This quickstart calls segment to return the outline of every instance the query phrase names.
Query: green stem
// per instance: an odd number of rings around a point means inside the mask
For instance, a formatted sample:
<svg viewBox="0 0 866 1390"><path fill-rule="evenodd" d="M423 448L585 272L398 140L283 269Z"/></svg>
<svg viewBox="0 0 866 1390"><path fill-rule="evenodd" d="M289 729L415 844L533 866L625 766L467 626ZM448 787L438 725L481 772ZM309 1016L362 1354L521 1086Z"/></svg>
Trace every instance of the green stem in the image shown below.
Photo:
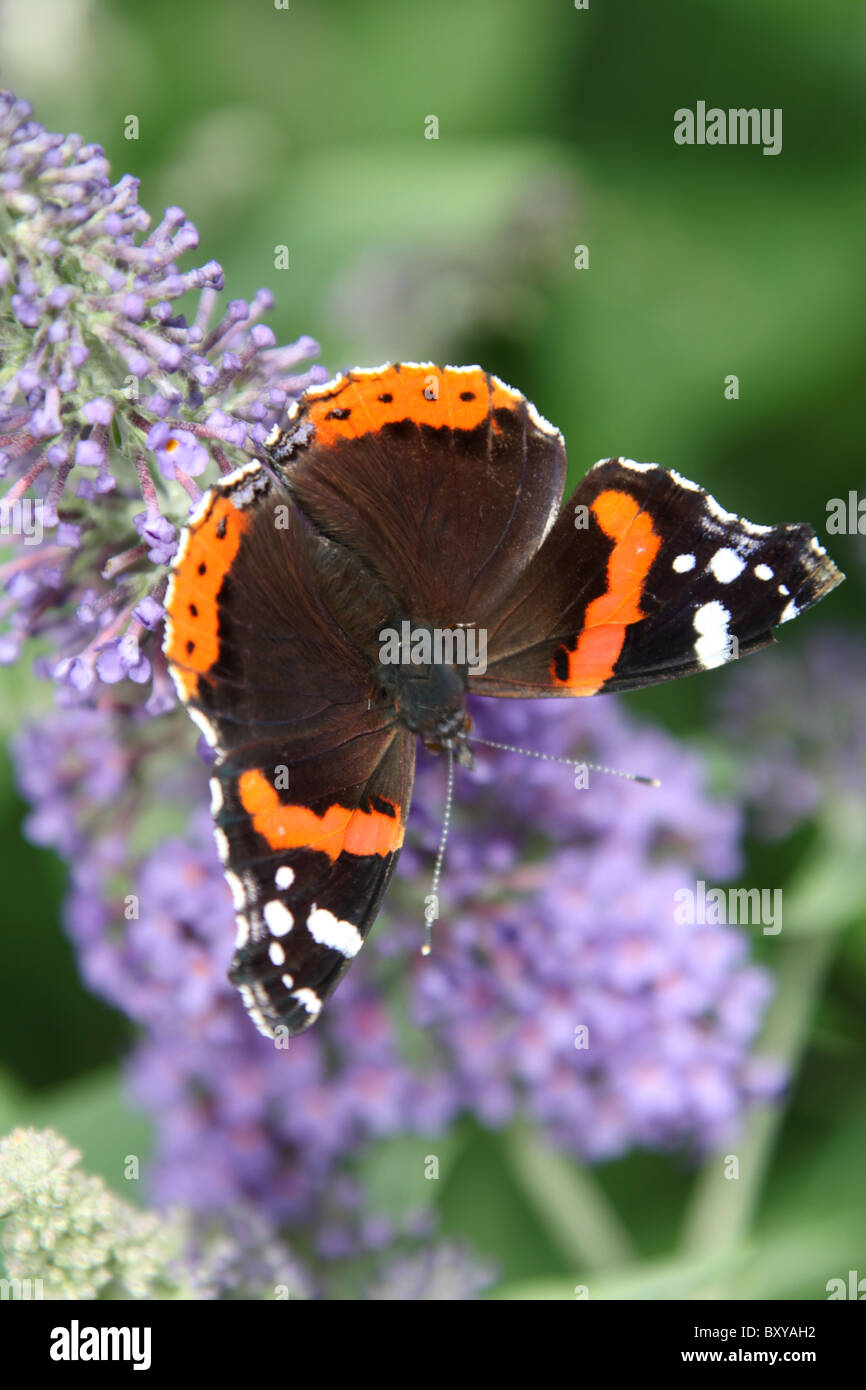
<svg viewBox="0 0 866 1390"><path fill-rule="evenodd" d="M614 1269L628 1263L637 1257L626 1229L594 1177L575 1162L546 1146L528 1124L522 1122L513 1126L506 1136L505 1149L514 1175L526 1197L540 1218L550 1239L570 1266L578 1271Z"/></svg>
<svg viewBox="0 0 866 1390"><path fill-rule="evenodd" d="M686 1217L681 1244L684 1250L704 1252L736 1244L749 1230L760 1199L784 1114L783 1105L763 1107L749 1117L741 1137L728 1147L738 1160L739 1176L734 1180L725 1177L725 1154L717 1153L706 1163L697 1182ZM836 938L829 935L795 942L788 946L778 977L778 991L762 1037L761 1050L781 1059L792 1076L806 1041L813 1008L832 956Z"/></svg>
<svg viewBox="0 0 866 1390"><path fill-rule="evenodd" d="M781 1060L793 1078L807 1044L812 1014L843 929L861 909L866 892L866 815L862 806L835 804L825 810L818 847L785 891L785 913L777 991L761 1037L760 1050ZM752 1113L740 1138L729 1147L739 1161L739 1176L735 1179L725 1177L725 1154L717 1153L707 1161L697 1182L684 1223L681 1246L685 1252L721 1250L740 1243L751 1227L771 1163L785 1107L776 1105ZM730 1297L732 1293L714 1290L705 1296Z"/></svg>

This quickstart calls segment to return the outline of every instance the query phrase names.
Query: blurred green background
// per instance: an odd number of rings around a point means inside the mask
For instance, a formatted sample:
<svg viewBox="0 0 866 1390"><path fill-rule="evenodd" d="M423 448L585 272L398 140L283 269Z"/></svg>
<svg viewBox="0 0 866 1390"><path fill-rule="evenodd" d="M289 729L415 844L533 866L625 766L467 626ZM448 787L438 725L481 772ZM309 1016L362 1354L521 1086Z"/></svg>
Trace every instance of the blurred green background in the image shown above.
<svg viewBox="0 0 866 1390"><path fill-rule="evenodd" d="M180 203L202 233L198 260L219 259L232 297L269 285L278 300L269 321L282 342L312 332L330 369L394 359L480 361L522 390L565 432L574 479L598 458L619 453L673 467L705 484L728 506L760 522L810 520L823 537L827 500L862 485L863 303L866 6L844 0L729 0L724 6L660 0L594 0L581 12L567 0L292 0L286 11L267 3L150 0L146 6L97 0L6 0L0 20L1 81L32 102L43 124L104 144L116 176L128 170L142 178L141 202L157 217L166 204ZM114 1153L142 1146L141 1122L118 1103L112 1066L128 1039L127 1024L84 992L57 924L65 874L54 857L21 845L19 805L4 762L0 799L4 937L0 998L5 1054L0 1120L49 1120L83 1146L89 1168L114 1172ZM864 1158L865 955L862 919L831 974L765 1193L761 1220L783 1230L788 1211L817 1227L857 1205ZM474 1236L516 1282L559 1267L536 1213L485 1136L475 1134L441 1194L446 1229ZM600 1176L647 1260L668 1252L694 1174L666 1159L639 1154L605 1168ZM757 147L678 147L673 140L674 110L696 104L783 108L783 153L769 158ZM794 646L828 621L862 623L862 540L839 537L829 547L852 581L783 635ZM699 739L706 722L710 676L630 697L634 711ZM789 1251L767 1239L770 1265L749 1296L814 1288ZM810 847L802 835L778 848L756 850L747 882L780 882ZM5 732L37 698L29 682L3 676ZM846 1229L838 1260L855 1259L865 1232ZM289 269L274 269L275 246L289 247ZM739 400L725 399L725 376L739 377ZM138 116L139 139L123 138L127 116ZM589 268L575 269L575 246L588 246ZM439 139L425 139L427 117L438 118Z"/></svg>

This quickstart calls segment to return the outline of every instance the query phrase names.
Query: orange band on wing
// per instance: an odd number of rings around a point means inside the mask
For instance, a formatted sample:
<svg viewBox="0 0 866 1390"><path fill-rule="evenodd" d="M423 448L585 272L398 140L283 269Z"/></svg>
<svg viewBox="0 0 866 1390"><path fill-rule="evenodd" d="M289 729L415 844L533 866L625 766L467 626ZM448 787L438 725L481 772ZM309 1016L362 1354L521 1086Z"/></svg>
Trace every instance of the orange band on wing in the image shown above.
<svg viewBox="0 0 866 1390"><path fill-rule="evenodd" d="M640 603L647 576L661 545L661 537L654 531L651 519L630 494L624 491L608 490L600 493L592 504L592 510L604 532L615 543L608 560L607 590L588 605L584 625L575 650L568 652L568 674L563 679L557 673L557 658L552 662L554 682L577 695L595 694L613 674L624 644L627 626L646 617ZM557 655L568 649L559 648Z"/></svg>
<svg viewBox="0 0 866 1390"><path fill-rule="evenodd" d="M168 621L164 654L175 667L174 676L185 698L191 698L197 691L199 675L207 672L219 658L219 621L217 598L225 576L235 557L248 524L248 517L233 505L228 497L215 493L212 503L200 521L193 524L186 536L184 550L174 570L166 604Z"/></svg>
<svg viewBox="0 0 866 1390"><path fill-rule="evenodd" d="M377 431L387 424L407 419L418 425L472 429L482 422L497 408L516 409L521 397L481 371L460 371L428 365L414 366L387 367L378 372L349 373L343 382L321 394L314 389L305 393L306 415L315 427L317 441L327 447L337 441Z"/></svg>
<svg viewBox="0 0 866 1390"><path fill-rule="evenodd" d="M276 790L259 769L249 769L241 774L238 783L239 797L244 808L250 815L255 829L273 849L309 848L326 853L333 863L342 853L385 856L399 848L403 840L402 820L394 803L394 816L376 810L364 811L333 804L320 816L304 805L282 803Z"/></svg>

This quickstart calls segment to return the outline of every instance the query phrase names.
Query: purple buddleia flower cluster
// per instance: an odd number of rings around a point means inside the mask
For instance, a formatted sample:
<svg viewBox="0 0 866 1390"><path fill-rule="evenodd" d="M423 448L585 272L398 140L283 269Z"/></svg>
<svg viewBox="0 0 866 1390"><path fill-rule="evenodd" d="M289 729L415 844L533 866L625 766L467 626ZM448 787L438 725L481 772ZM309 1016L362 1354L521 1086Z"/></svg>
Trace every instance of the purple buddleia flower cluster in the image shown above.
<svg viewBox="0 0 866 1390"><path fill-rule="evenodd" d="M154 635L161 625L166 566L176 551L179 530L207 482L255 454L292 397L327 375L321 367L298 370L319 348L309 336L282 348L260 318L273 305L270 292L262 289L250 301L232 300L215 316L224 273L216 262L182 270L178 262L198 244L198 233L179 207L168 208L156 227L138 201L138 181L127 174L113 185L103 150L74 135L51 134L34 120L28 104L0 91L0 476L7 484L0 501L0 531L12 554L0 567L0 663L16 659L26 638L41 638L37 670L63 685L69 703L95 696L101 687L131 681L127 698L147 701L148 713L160 713L175 700ZM191 295L199 297L189 319L177 302Z"/></svg>
<svg viewBox="0 0 866 1390"><path fill-rule="evenodd" d="M279 1221L312 1222L322 1255L358 1255L383 1234L361 1221L356 1190L336 1181L342 1166L381 1138L417 1134L420 1149L461 1113L494 1127L528 1116L558 1145L594 1160L639 1146L705 1148L731 1133L747 1104L777 1091L779 1075L750 1053L770 992L769 976L749 962L748 940L739 928L676 926L673 895L685 876L729 877L739 866L740 817L732 805L707 796L702 761L659 731L635 726L613 701L474 701L476 726L484 737L612 766L632 766L662 779L656 790L589 771L589 788L576 789L570 768L479 747L476 773L461 770L432 954L422 958L423 913L445 792L441 759L422 757L408 842L382 919L316 1026L282 1049L256 1033L226 976L234 935L232 910L206 813L206 766L193 771L172 746L148 747L154 723L137 721L129 708L66 709L19 737L15 750L21 788L33 805L27 833L72 858L67 924L87 983L140 1025L143 1037L127 1068L132 1094L153 1116L157 1138L151 1185L156 1198L210 1211L251 1199ZM179 830L142 847L136 813L159 799L172 807ZM386 1231L393 1240L411 1237L421 1212ZM576 1046L579 1029L588 1030L589 1047Z"/></svg>
<svg viewBox="0 0 866 1390"><path fill-rule="evenodd" d="M708 798L702 761L658 730L635 727L609 699L579 702L486 702L476 716L487 738L659 777L660 789L641 787L589 770L589 787L577 790L567 771L555 763L479 749L479 775L462 778L463 813L489 828L485 836L469 825L449 847L442 909L446 919L429 960L415 974L411 1014L421 1029L437 1038L461 1107L497 1126L522 1113L535 1120L554 1142L592 1161L620 1154L635 1146L708 1148L731 1133L747 1102L779 1090L779 1072L749 1055L772 989L769 975L749 962L749 944L743 932L729 927L676 924L673 905L678 887L699 873L720 881L734 876L740 864L740 818L733 805ZM430 793L418 797L427 853L436 840L436 798Z"/></svg>

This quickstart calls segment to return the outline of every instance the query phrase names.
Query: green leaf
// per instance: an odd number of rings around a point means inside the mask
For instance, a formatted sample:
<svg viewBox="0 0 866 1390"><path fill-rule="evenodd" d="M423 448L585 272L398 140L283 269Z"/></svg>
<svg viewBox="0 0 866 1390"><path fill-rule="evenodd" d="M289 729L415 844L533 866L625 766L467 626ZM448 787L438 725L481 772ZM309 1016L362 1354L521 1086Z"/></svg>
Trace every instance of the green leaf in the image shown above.
<svg viewBox="0 0 866 1390"><path fill-rule="evenodd" d="M576 1270L605 1269L628 1263L633 1255L633 1246L628 1234L596 1179L589 1170L545 1144L528 1124L515 1124L507 1135L505 1143L513 1172L530 1202L543 1221L552 1241Z"/></svg>
<svg viewBox="0 0 866 1390"><path fill-rule="evenodd" d="M442 1183L446 1182L466 1142L464 1130L457 1128L435 1138L401 1135L379 1141L366 1151L359 1167L359 1174L365 1186L367 1210L397 1220L409 1213L424 1210L436 1201Z"/></svg>
<svg viewBox="0 0 866 1390"><path fill-rule="evenodd" d="M711 1281L731 1276L745 1267L750 1255L743 1251L729 1251L720 1256L680 1258L643 1265L634 1264L614 1274L594 1275L571 1281L549 1279L504 1285L494 1293L496 1298L505 1300L542 1299L585 1301L677 1300L698 1298ZM580 1298L577 1290L587 1292Z"/></svg>

